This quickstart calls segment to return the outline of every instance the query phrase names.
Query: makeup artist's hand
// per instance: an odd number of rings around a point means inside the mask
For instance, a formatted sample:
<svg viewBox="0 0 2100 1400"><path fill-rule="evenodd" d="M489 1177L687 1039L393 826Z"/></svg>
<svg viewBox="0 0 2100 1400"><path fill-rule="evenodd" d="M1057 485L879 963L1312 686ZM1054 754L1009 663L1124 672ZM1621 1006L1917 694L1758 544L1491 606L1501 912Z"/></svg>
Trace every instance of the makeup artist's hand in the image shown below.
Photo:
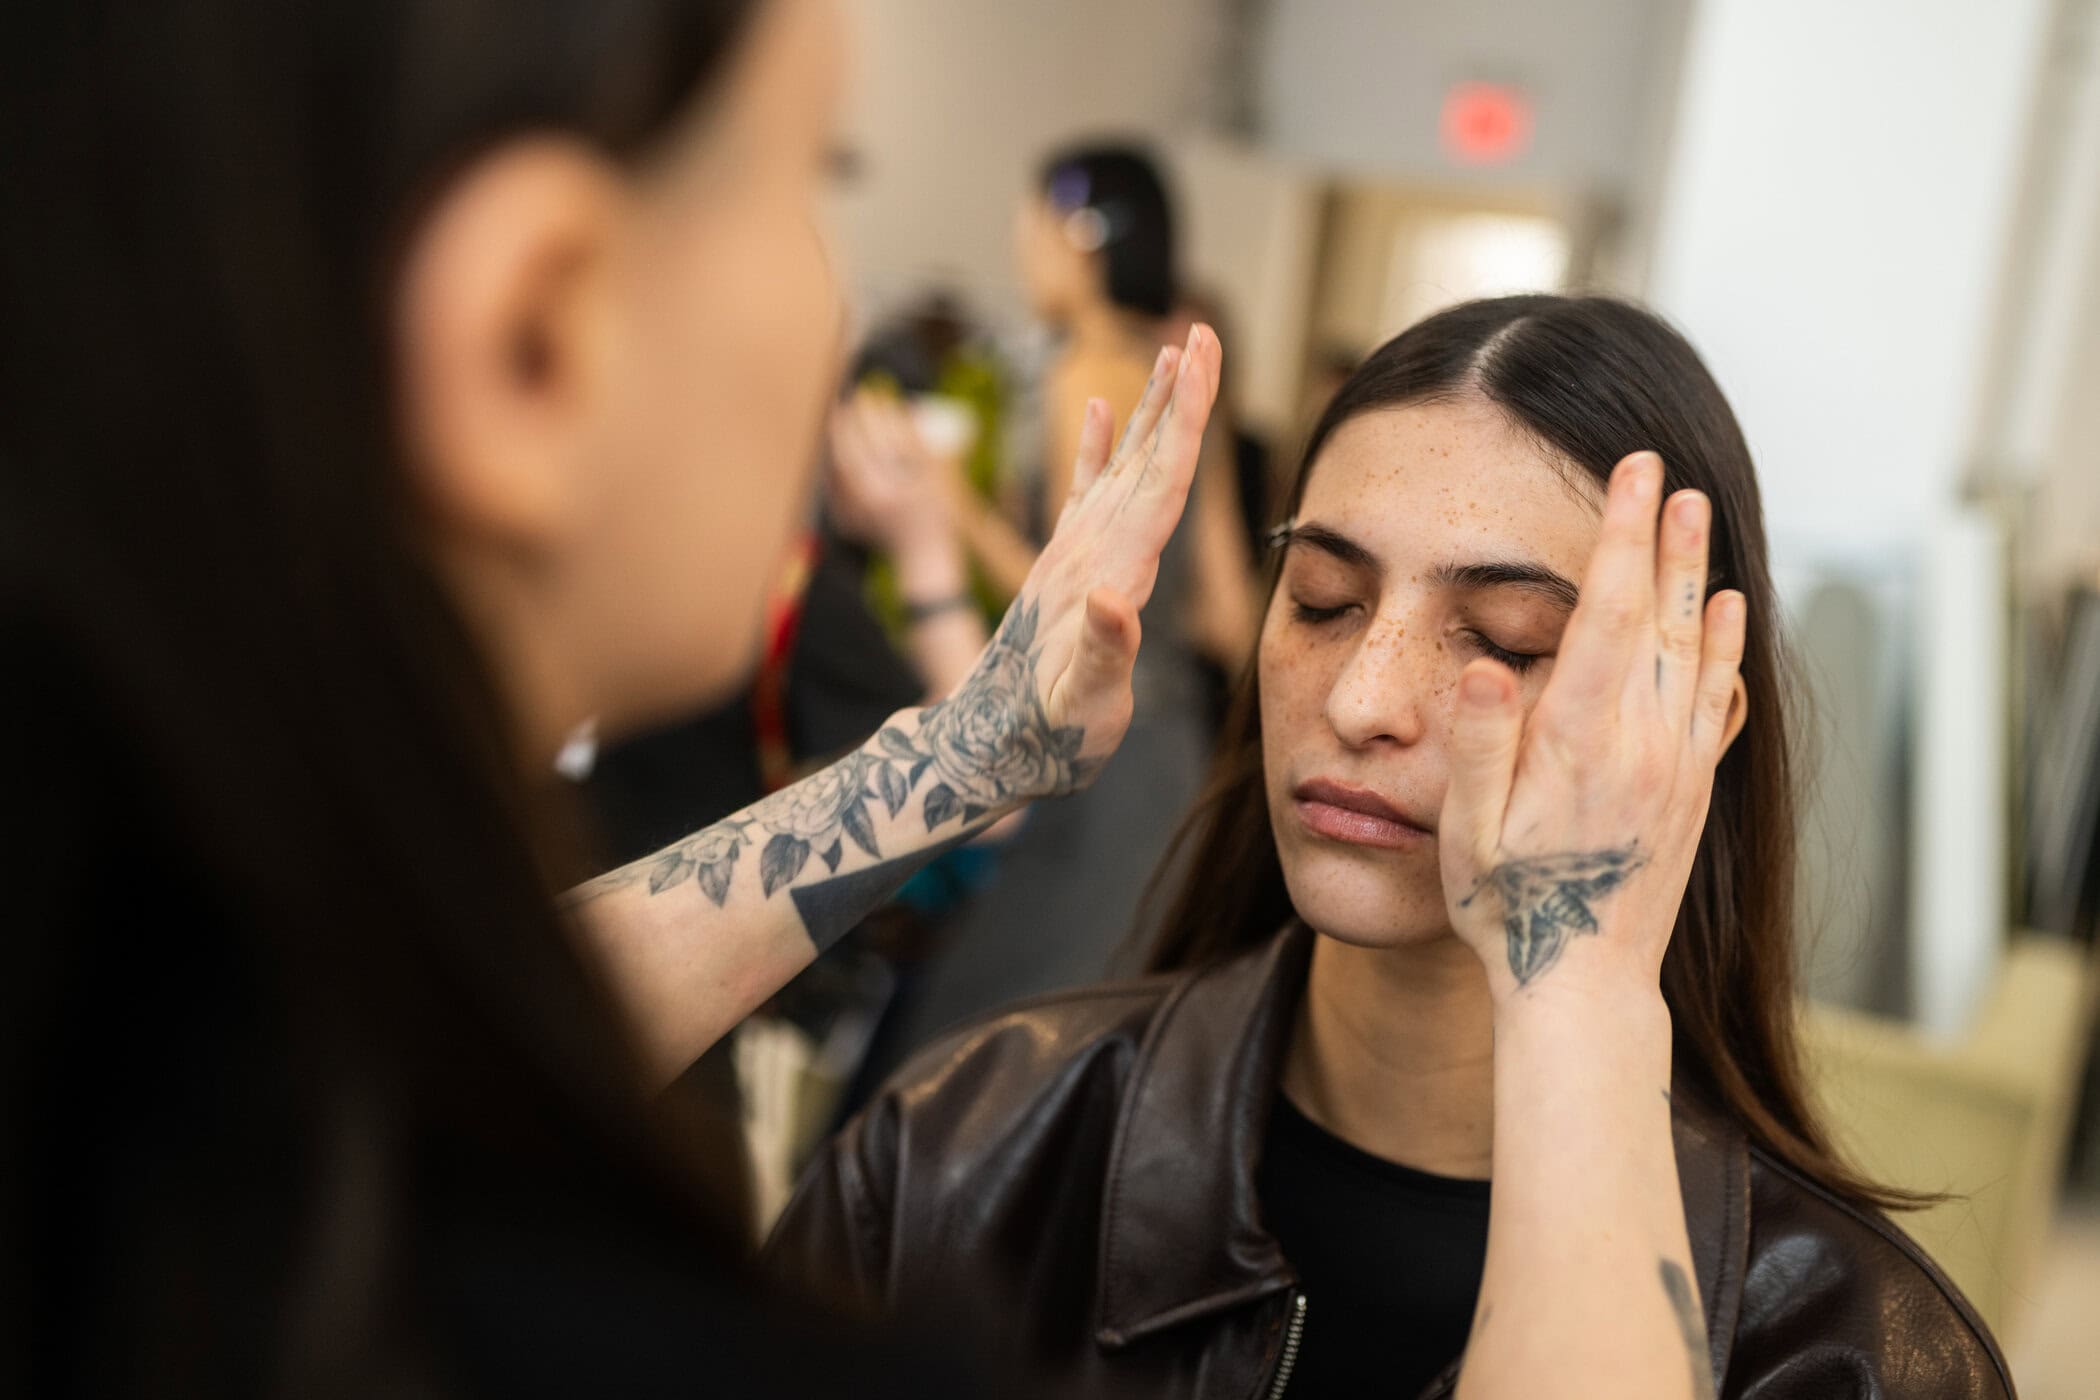
<svg viewBox="0 0 2100 1400"><path fill-rule="evenodd" d="M1448 792L1438 826L1447 907L1455 929L1483 959L1498 999L1524 989L1576 983L1634 987L1652 995L1707 814L1715 768L1743 719L1738 669L1745 635L1744 598L1732 589L1704 597L1711 507L1701 492L1678 491L1657 518L1664 464L1645 451L1622 459L1611 476L1600 537L1546 689L1527 720L1511 672L1493 660L1474 660L1460 678Z"/></svg>
<svg viewBox="0 0 2100 1400"><path fill-rule="evenodd" d="M1213 331L1197 324L1183 347L1162 349L1139 405L1117 442L1106 401L1088 402L1070 494L1049 540L976 668L955 694L926 712L916 741L966 811L991 811L1084 787L1121 741L1132 713L1131 677L1139 642L1139 611L1150 597L1162 552L1188 496L1219 377L1221 349Z"/></svg>

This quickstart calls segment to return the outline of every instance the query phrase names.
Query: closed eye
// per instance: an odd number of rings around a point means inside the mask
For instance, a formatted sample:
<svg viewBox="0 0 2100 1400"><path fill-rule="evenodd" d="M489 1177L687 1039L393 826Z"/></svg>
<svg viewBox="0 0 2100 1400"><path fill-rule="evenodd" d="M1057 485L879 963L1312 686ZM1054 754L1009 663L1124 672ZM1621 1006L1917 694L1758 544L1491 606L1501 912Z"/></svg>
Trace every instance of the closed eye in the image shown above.
<svg viewBox="0 0 2100 1400"><path fill-rule="evenodd" d="M1351 610L1354 604L1343 604L1331 606L1317 606L1293 599L1293 616L1296 621L1315 625L1335 620Z"/></svg>
<svg viewBox="0 0 2100 1400"><path fill-rule="evenodd" d="M1522 675L1537 665L1548 654L1516 652L1500 646L1478 631L1469 629L1464 635L1479 649L1480 653L1510 668L1513 672Z"/></svg>

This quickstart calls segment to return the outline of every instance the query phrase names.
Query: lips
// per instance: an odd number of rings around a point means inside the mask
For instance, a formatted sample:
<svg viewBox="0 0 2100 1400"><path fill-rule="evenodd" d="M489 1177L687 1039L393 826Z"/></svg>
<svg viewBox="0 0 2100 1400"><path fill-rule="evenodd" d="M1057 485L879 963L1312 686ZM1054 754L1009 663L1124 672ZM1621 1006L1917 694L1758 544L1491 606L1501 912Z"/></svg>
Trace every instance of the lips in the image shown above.
<svg viewBox="0 0 2100 1400"><path fill-rule="evenodd" d="M1396 850L1418 848L1433 840L1433 830L1423 822L1411 817L1393 802L1373 790L1322 777L1301 784L1293 793L1294 807L1300 822L1314 834L1344 843Z"/></svg>

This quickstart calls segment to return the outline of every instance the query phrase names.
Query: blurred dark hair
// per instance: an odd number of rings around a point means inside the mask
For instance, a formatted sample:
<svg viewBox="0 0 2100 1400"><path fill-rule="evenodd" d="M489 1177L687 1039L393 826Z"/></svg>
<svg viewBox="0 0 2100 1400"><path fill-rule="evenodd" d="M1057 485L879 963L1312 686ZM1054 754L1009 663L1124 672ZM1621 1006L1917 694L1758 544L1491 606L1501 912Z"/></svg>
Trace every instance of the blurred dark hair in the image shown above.
<svg viewBox="0 0 2100 1400"><path fill-rule="evenodd" d="M1666 463L1666 491L1697 487L1713 500L1710 589L1741 589L1748 602L1748 629L1741 673L1749 700L1746 726L1718 768L1711 809L1661 974L1683 1068L1698 1077L1768 1150L1834 1192L1854 1202L1902 1207L1930 1200L1870 1182L1838 1159L1807 1091L1794 1023L1796 792L1789 738L1798 683L1781 633L1752 457L1727 401L1691 346L1661 319L1638 307L1609 298L1528 295L1469 302L1427 318L1372 353L1335 394L1309 438L1285 516L1295 514L1323 446L1337 429L1360 414L1477 394L1600 485L1626 454L1652 448ZM1171 900L1149 962L1154 971L1204 965L1266 940L1294 914L1272 835L1264 785L1256 667L1249 662L1221 734L1211 781L1162 868L1190 872ZM1272 559L1267 582L1273 596L1281 561Z"/></svg>
<svg viewBox="0 0 2100 1400"><path fill-rule="evenodd" d="M1040 170L1037 189L1052 207L1068 214L1088 209L1099 217L1100 247L1108 299L1118 307L1152 316L1166 316L1177 301L1176 231L1171 201L1157 165L1147 150L1132 145L1087 145L1062 150L1047 158Z"/></svg>
<svg viewBox="0 0 2100 1400"><path fill-rule="evenodd" d="M406 1255L454 1225L432 1209L536 1180L613 1202L652 1239L726 1248L735 1233L736 1146L726 1137L681 1150L650 1113L626 1029L550 896L565 877L490 673L417 540L392 403L389 316L394 265L424 206L476 155L523 133L558 132L637 160L726 73L760 0L76 0L7 5L0 28L0 627L9 741L25 741L8 843L10 972L0 1014L9 1133L32 1155L0 1181L0 1209L35 1351L21 1394L143 1385L160 1393L233 1393L252 1379L307 1394L323 1373L342 1385L401 1352L409 1298L433 1284Z"/></svg>

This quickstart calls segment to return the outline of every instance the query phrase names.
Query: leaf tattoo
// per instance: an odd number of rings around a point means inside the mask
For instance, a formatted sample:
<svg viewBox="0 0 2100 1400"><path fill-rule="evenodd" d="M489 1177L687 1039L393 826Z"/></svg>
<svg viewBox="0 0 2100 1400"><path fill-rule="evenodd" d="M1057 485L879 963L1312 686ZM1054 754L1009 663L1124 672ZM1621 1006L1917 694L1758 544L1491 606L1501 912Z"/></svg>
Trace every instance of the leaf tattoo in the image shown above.
<svg viewBox="0 0 2100 1400"><path fill-rule="evenodd" d="M764 891L768 896L798 876L812 852L809 843L786 833L773 835L766 845L761 856L761 878Z"/></svg>
<svg viewBox="0 0 2100 1400"><path fill-rule="evenodd" d="M681 881L694 870L695 863L692 857L682 849L673 848L659 861L651 872L649 884L651 893L655 894Z"/></svg>
<svg viewBox="0 0 2100 1400"><path fill-rule="evenodd" d="M570 898L577 903L645 879L652 896L694 880L717 908L726 904L738 864L747 847L759 844L759 885L768 899L795 882L815 856L836 879L849 843L876 861L884 860L870 803L879 803L889 819L897 819L930 774L919 808L928 832L959 821L958 837L1015 802L1074 791L1090 782L1101 760L1079 758L1086 734L1083 726L1053 726L1043 709L1037 685L1039 603L1017 600L973 673L952 696L921 710L916 732L886 724L869 746L656 854L581 886Z"/></svg>
<svg viewBox="0 0 2100 1400"><path fill-rule="evenodd" d="M1485 874L1459 905L1468 908L1483 891L1491 889L1501 898L1509 966L1521 987L1553 967L1572 935L1599 933L1599 925L1590 905L1616 888L1647 862L1636 844L1621 848L1559 854L1504 862Z"/></svg>
<svg viewBox="0 0 2100 1400"><path fill-rule="evenodd" d="M951 788L945 783L938 783L926 792L923 810L926 827L929 832L960 814L962 803Z"/></svg>

